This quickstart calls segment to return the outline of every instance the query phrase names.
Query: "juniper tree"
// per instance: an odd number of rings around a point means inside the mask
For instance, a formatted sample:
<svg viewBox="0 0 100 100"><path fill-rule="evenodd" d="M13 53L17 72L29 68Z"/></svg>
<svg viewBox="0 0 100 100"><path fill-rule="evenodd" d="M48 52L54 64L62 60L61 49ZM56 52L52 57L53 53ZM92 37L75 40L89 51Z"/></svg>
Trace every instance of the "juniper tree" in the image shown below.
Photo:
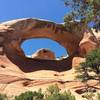
<svg viewBox="0 0 100 100"><path fill-rule="evenodd" d="M91 79L98 80L98 84L100 84L100 48L96 48L96 49L92 51L86 55L86 61L80 64L81 65L76 68L76 74L77 72L76 78L80 80L85 83L86 89L87 92L89 89L89 87L87 83L89 79L90 80Z"/></svg>
<svg viewBox="0 0 100 100"><path fill-rule="evenodd" d="M64 19L65 25L65 26L69 28L69 27L72 28L69 26L72 26L70 22L73 21L75 24L76 22L76 20L80 20L80 23L78 24L84 24L81 26L87 26L90 22L94 22L95 24L93 26L94 29L95 27L96 31L100 30L100 0L63 0L65 4L66 7L70 7L71 9L70 13L66 15ZM79 27L78 28L79 30Z"/></svg>

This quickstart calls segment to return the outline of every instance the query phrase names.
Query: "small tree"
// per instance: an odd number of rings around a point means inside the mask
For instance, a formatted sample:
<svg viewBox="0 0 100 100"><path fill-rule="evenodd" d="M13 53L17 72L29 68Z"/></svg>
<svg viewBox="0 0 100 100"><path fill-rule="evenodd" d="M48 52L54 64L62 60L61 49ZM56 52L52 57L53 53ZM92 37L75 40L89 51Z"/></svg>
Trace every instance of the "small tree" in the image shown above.
<svg viewBox="0 0 100 100"><path fill-rule="evenodd" d="M44 94L43 94L41 89L40 89L36 92L35 90L33 93L33 100L44 100Z"/></svg>
<svg viewBox="0 0 100 100"><path fill-rule="evenodd" d="M26 91L28 92L22 93L18 96L15 97L15 100L33 100L33 92L29 91Z"/></svg>
<svg viewBox="0 0 100 100"><path fill-rule="evenodd" d="M66 92L66 90L64 93L60 93L60 90L58 86L57 85L53 85L49 87L48 87L46 91L45 98L44 100L75 100L75 96L72 95L70 91Z"/></svg>
<svg viewBox="0 0 100 100"><path fill-rule="evenodd" d="M6 100L7 98L6 94L0 94L0 100Z"/></svg>
<svg viewBox="0 0 100 100"><path fill-rule="evenodd" d="M100 93L98 93L97 96L98 96L98 100L100 100Z"/></svg>
<svg viewBox="0 0 100 100"><path fill-rule="evenodd" d="M38 91L33 91L35 92L28 91L24 93L20 94L20 95L15 97L15 100L43 100L44 95L41 90L40 88Z"/></svg>
<svg viewBox="0 0 100 100"><path fill-rule="evenodd" d="M84 95L84 97L89 99L91 97L92 100L93 92L87 83L88 81L88 80L92 79L99 80L99 84L100 82L100 48L96 48L96 49L92 51L86 55L86 61L82 63L81 63L79 67L78 66L76 70L77 76L75 77L85 83L86 89L87 94ZM91 73L92 71L92 75Z"/></svg>
<svg viewBox="0 0 100 100"><path fill-rule="evenodd" d="M92 51L86 55L86 61L80 64L80 65L76 70L77 74L78 73L76 77L79 79L83 80L82 81L86 80L86 81L92 78L92 79L96 79L100 81L100 48L96 48L96 49ZM92 75L92 76L88 73L92 72L96 74L94 75Z"/></svg>
<svg viewBox="0 0 100 100"><path fill-rule="evenodd" d="M87 26L90 22L94 22L93 26L96 30L96 31L100 30L100 0L63 0L65 4L66 7L70 7L71 9L69 13L69 14L66 15L64 19L65 23L66 28L67 27L70 25L70 21L73 21L80 20L80 21L79 25L83 23L83 24L82 29L83 27L83 26Z"/></svg>
<svg viewBox="0 0 100 100"><path fill-rule="evenodd" d="M59 95L60 90L57 85L52 85L48 87L45 93L45 100L54 100L52 99L56 100L59 100L60 94Z"/></svg>
<svg viewBox="0 0 100 100"><path fill-rule="evenodd" d="M76 79L77 79L84 83L85 85L85 91L88 92L88 87L89 89L88 83L87 83L90 78L88 71L89 70L85 63L86 62L82 63L81 63L79 67L76 68L76 74L77 72Z"/></svg>
<svg viewBox="0 0 100 100"><path fill-rule="evenodd" d="M96 48L96 49L90 52L86 57L86 63L85 61L86 65L87 66L92 70L90 71L92 71L96 74L96 78L98 78L100 82L100 48Z"/></svg>

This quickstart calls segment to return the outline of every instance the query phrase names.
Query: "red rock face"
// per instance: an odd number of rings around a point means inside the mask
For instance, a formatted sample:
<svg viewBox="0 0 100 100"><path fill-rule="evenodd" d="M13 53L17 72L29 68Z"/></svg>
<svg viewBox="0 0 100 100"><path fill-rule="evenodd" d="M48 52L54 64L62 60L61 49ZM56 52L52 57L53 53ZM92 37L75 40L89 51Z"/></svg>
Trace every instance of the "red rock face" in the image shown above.
<svg viewBox="0 0 100 100"><path fill-rule="evenodd" d="M74 74L72 72L62 73L65 71L69 70L73 67L78 66L79 63L84 61L85 59L84 57L87 53L95 48L100 46L98 42L98 40L90 30L86 29L83 31L79 33L72 33L68 32L62 24L57 24L52 22L35 19L18 19L20 20L16 20L3 23L0 26L0 91L2 92L14 94L29 90L33 90L34 86L37 86L37 88L42 87L47 83L49 85L52 83L59 84L64 89L65 84L70 89L69 85L71 84L66 82L66 77L71 80ZM47 51L46 57L42 50L39 51L36 58L27 58L24 53L20 46L22 42L31 38L48 38L53 40L57 42L61 45L68 51L69 56L70 57L59 60L55 60L55 56L52 52L47 50L46 53ZM41 78L47 77L45 78L49 80L42 80ZM77 85L72 83L71 83L73 85ZM40 59L40 58L44 58L45 59ZM42 70L44 71L42 73L41 69ZM72 75L71 77L70 79L70 75ZM34 79L37 78L39 79Z"/></svg>

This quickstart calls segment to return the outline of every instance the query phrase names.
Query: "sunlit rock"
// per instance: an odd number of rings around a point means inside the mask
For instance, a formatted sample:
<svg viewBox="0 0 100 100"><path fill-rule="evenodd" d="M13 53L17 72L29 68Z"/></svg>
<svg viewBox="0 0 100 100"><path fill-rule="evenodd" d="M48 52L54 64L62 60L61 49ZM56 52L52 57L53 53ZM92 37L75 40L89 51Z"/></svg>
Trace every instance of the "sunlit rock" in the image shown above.
<svg viewBox="0 0 100 100"><path fill-rule="evenodd" d="M32 58L41 59L54 60L56 59L55 54L51 51L47 49L42 49L44 48L37 50L34 54L33 52Z"/></svg>

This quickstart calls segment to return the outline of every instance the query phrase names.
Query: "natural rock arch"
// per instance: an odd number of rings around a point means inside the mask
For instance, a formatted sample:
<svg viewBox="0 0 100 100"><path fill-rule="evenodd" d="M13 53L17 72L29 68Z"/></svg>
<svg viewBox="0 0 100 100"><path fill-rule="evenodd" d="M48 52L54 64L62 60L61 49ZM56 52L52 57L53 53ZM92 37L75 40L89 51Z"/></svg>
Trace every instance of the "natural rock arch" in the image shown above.
<svg viewBox="0 0 100 100"><path fill-rule="evenodd" d="M26 57L31 58L37 57L37 54L39 58L39 54L41 56L47 57L46 56L47 54L49 60L49 56L50 57L51 57L52 60L58 60L63 59L68 57L68 54L65 48L57 42L50 39L44 38L34 38L26 40L22 43L21 42L21 46L20 46L22 50L23 50ZM53 57L50 56L49 55L50 52L52 56ZM42 60L43 58L40 57ZM46 51L48 52L43 52Z"/></svg>
<svg viewBox="0 0 100 100"><path fill-rule="evenodd" d="M79 44L84 35L84 32L78 33L72 33L68 32L62 24L56 24L52 22L40 20L29 18L25 19L20 19L11 21L4 23L0 24L5 28L2 28L0 31L0 35L3 39L3 45L1 42L1 46L3 46L5 54L6 54L9 59L21 69L25 72L29 72L42 69L47 69L51 70L62 71L66 70L71 69L72 60L74 56L78 55ZM21 48L20 47L21 43L26 40L32 38L48 38L53 40L57 42L67 49L69 56L68 58L59 61L53 60L44 60L34 59L26 58Z"/></svg>

